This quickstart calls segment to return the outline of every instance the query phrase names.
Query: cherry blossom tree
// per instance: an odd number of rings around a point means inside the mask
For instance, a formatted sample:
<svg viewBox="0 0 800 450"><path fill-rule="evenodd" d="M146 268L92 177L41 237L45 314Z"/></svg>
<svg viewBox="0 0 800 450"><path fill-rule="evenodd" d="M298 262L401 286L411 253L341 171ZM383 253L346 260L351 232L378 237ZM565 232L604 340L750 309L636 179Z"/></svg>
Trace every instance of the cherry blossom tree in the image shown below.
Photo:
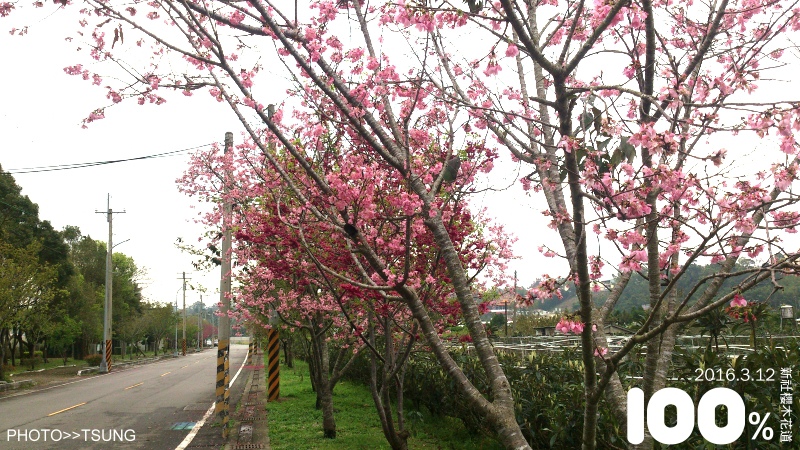
<svg viewBox="0 0 800 450"><path fill-rule="evenodd" d="M796 2L750 1L695 5L676 2L540 2L523 4L502 0L469 17L495 41L485 61L457 58L448 52L445 32L431 31L434 48L450 89L443 89L456 104L471 105L479 126L490 131L518 160L532 167L532 174L521 180L524 187L542 193L561 243L557 252L565 259L580 302L579 320L560 324L581 335L585 393L583 446L594 448L597 405L604 392L622 420L626 418L624 389L615 371L621 361L638 343L647 345L643 388L647 398L664 385L679 325L716 309L743 291L781 271L793 271L797 252L781 246L781 234L794 231L798 216L791 187L797 170L797 103L780 98L767 102L756 96L762 73L780 64L788 41L782 38L800 27ZM602 326L632 275L650 280L649 317L621 350L609 354ZM760 167L723 163L732 137L750 133L761 138ZM721 264L719 273L700 281L689 293L678 293L676 283L699 257ZM724 279L741 274L734 271L736 260L743 255L767 259L735 292L719 292ZM593 302L592 287L599 287L605 262L615 263L618 275L608 300L601 307ZM609 241L617 251L589 251L591 242ZM557 284L550 280L531 295L549 295ZM498 81L503 67L514 73L515 81ZM737 158L747 155L746 149L734 149ZM412 22L425 13L405 14ZM649 436L641 447L653 446Z"/></svg>
<svg viewBox="0 0 800 450"><path fill-rule="evenodd" d="M371 351L371 389L385 434L393 448L407 448L402 409L402 386L405 363L418 338L418 326L409 310L395 294L398 284L413 287L435 326L437 335L460 319L459 307L450 298L452 291L444 265L428 231L416 214L401 181L383 178L388 173L381 163L361 157L363 152L351 147L345 134L328 127L323 134L316 131L326 123L320 123L315 127L302 126L284 133L299 136L307 134L296 147L304 150L305 162L315 176L336 187L336 192L321 191L305 169L280 151L276 151L275 165L261 163L265 154L251 141L239 146L235 155L225 155L214 149L198 156L182 181L183 190L206 201L220 201L219 192L228 192L228 200L235 205L232 227L237 231L233 257L240 268L239 304L260 317L269 317L273 311L290 327L303 330L310 336L314 384L323 410L323 426L326 437L336 437L331 393L336 383L353 359L342 359L350 346ZM456 194L439 204L447 223L447 230L462 257L462 261L473 277L504 259L505 237L498 231L480 229L482 219L472 216ZM380 261L383 272L374 271L375 263L363 258L363 247L352 248L360 234L369 244L369 258ZM343 234L333 222L343 209L351 210L354 224L343 224ZM205 224L214 229L220 224L219 207L204 217ZM475 163L486 164L492 160L477 155L478 147L463 150ZM328 345L341 345L337 360L331 365ZM389 396L391 391L398 395L395 413ZM225 173L235 173L227 187L220 185L226 178ZM279 147L281 143L267 141L266 148ZM311 117L304 117L301 123L313 123Z"/></svg>
<svg viewBox="0 0 800 450"><path fill-rule="evenodd" d="M477 170L490 172L496 154L509 152L527 175L520 178L521 188L545 201L544 215L551 219L552 239L543 238L542 252L564 262L563 277L550 277L531 292L531 299L551 296L564 280L575 285L580 305L577 316L559 327L581 335L584 388L583 449L596 448L597 404L605 397L625 423L625 387L615 371L624 357L642 344L647 354L643 378L646 398L665 385L676 334L682 325L719 308L758 283L794 270L798 253L783 242L800 220L793 188L798 169L796 133L800 127L797 102L773 86L793 48L792 39L800 27L800 7L792 0L725 0L709 3L642 0L449 2L407 1L377 3L313 1L301 10L283 2L163 1L135 4L87 0L76 7L82 13L80 43L93 59L128 68L116 51L140 49L149 61L125 72L132 80L105 86L111 105L130 97L141 103L163 104L169 88L190 96L202 89L230 107L259 151L261 165L271 167L310 220L337 237L342 254L361 264L356 275L320 260L316 268L332 277L346 273L349 285L376 291L407 308L435 356L507 448L527 448L516 421L510 388L479 320L465 255L450 223ZM442 264L490 384L487 396L479 393L448 355L408 265L411 237L427 236ZM634 275L649 282L649 317L620 350L609 352L602 325ZM392 204L404 212L395 239L379 243L374 210L359 203L364 178L390 190ZM291 96L271 116L263 105L275 101L261 89L266 68L279 68L292 85ZM719 263L719 271L683 293L674 288L689 266L700 259ZM720 292L724 279L743 274L734 267L742 255L765 260L732 292ZM332 152L325 146L331 134L342 141L336 176L312 156ZM617 277L607 302L595 305L593 293L611 270ZM102 77L77 63L64 71L103 87ZM407 255L403 262L383 259L377 249L399 245ZM14 18L14 4L1 3L0 15ZM184 65L163 65L165 54L181 57ZM86 124L106 116L102 106L87 116ZM280 58L268 64L259 59L266 54ZM640 447L653 447L648 436Z"/></svg>

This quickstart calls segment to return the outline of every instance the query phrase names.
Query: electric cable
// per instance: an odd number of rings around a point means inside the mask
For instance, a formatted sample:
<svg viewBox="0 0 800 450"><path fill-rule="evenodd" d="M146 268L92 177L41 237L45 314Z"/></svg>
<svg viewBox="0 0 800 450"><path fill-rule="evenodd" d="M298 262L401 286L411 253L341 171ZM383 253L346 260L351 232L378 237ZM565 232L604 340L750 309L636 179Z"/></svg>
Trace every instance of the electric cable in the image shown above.
<svg viewBox="0 0 800 450"><path fill-rule="evenodd" d="M114 160L88 162L63 164L10 169L4 171L0 171L0 174L6 174L11 175L47 172L76 169L112 164L158 158L176 156L182 153L211 146L214 144L210 143L184 149L136 157Z"/></svg>

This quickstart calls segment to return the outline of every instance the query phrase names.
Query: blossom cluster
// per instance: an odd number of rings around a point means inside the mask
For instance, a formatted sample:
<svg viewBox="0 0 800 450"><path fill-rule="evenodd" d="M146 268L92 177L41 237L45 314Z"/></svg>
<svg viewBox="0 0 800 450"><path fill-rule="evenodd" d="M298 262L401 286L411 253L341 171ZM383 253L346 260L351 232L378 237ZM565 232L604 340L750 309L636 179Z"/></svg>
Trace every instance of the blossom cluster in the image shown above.
<svg viewBox="0 0 800 450"><path fill-rule="evenodd" d="M584 323L578 320L573 320L570 318L562 318L556 326L556 330L562 333L567 334L571 333L578 334L582 333L585 327Z"/></svg>
<svg viewBox="0 0 800 450"><path fill-rule="evenodd" d="M725 310L730 317L737 319L741 319L746 323L751 323L757 320L755 309L758 305L755 303L749 302L738 292Z"/></svg>

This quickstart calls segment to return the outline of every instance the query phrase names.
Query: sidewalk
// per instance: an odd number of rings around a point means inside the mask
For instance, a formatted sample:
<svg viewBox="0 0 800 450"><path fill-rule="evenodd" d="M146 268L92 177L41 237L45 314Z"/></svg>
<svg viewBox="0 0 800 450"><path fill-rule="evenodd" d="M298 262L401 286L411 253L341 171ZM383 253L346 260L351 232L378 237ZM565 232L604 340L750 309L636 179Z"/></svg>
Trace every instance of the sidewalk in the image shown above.
<svg viewBox="0 0 800 450"><path fill-rule="evenodd" d="M265 370L263 363L263 354L259 352L253 355L252 363L245 365L240 376L246 376L246 383L235 383L230 393L230 405L229 436L226 441L221 435L221 429L216 420L208 420L186 449L218 449L223 446L227 450L270 449L266 416L265 403L266 399Z"/></svg>
<svg viewBox="0 0 800 450"><path fill-rule="evenodd" d="M231 415L231 422L232 428L229 442L224 449L228 450L263 449L270 449L265 404L266 400L265 369L263 362L263 355L259 352L253 356L252 365L244 367L250 371L244 391L246 394L237 405L236 412Z"/></svg>

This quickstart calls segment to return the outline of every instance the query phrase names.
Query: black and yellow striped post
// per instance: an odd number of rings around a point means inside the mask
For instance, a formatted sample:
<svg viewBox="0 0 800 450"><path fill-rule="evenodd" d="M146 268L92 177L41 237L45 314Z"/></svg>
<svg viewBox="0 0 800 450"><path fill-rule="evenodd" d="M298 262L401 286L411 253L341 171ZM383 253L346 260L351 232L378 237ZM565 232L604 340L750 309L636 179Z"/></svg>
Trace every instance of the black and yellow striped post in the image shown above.
<svg viewBox="0 0 800 450"><path fill-rule="evenodd" d="M223 431L222 436L227 439L229 431L228 421L230 406L230 373L229 369L230 349L230 343L228 340L228 344L226 347L226 356L224 360L225 384L226 388L224 394L224 407L226 412L226 416L223 422Z"/></svg>
<svg viewBox="0 0 800 450"><path fill-rule="evenodd" d="M109 372L111 371L112 363L112 340L110 339L105 341L106 350L105 354L107 371Z"/></svg>
<svg viewBox="0 0 800 450"><path fill-rule="evenodd" d="M187 351L186 339L182 339L182 355L185 356Z"/></svg>
<svg viewBox="0 0 800 450"><path fill-rule="evenodd" d="M247 356L248 364L252 365L253 363L254 347L254 343L252 338L251 338L248 345L248 354Z"/></svg>
<svg viewBox="0 0 800 450"><path fill-rule="evenodd" d="M268 402L277 401L279 397L280 376L279 361L279 351L280 347L279 332L278 328L269 328L267 333L268 343L268 385L267 389L268 397Z"/></svg>
<svg viewBox="0 0 800 450"><path fill-rule="evenodd" d="M216 379L216 397L215 414L220 420L222 427L222 433L223 437L228 437L229 407L229 391L228 387L229 381L228 360L229 340L219 340L218 345L217 370Z"/></svg>

